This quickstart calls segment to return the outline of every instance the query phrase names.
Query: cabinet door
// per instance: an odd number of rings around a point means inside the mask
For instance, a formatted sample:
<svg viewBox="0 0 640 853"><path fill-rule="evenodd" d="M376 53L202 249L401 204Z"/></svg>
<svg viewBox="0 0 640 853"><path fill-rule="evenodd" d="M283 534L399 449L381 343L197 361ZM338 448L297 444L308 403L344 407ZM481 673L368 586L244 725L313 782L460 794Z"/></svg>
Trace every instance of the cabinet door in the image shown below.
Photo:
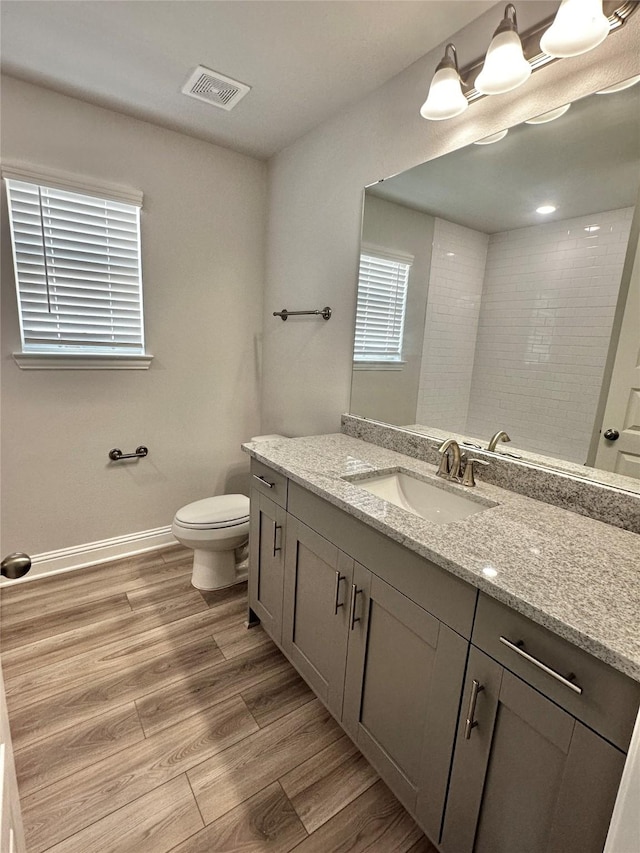
<svg viewBox="0 0 640 853"><path fill-rule="evenodd" d="M292 516L287 521L283 626L283 647L292 662L335 716L341 720L348 633L348 614L354 561L328 541Z"/></svg>
<svg viewBox="0 0 640 853"><path fill-rule="evenodd" d="M281 644L282 624L282 611L286 514L285 510L256 490L252 488L250 510L250 552L248 594L250 607L261 621L262 625L275 642Z"/></svg>
<svg viewBox="0 0 640 853"><path fill-rule="evenodd" d="M343 725L404 805L417 816L426 832L436 840L439 836L468 647L468 642L392 587L356 563L353 588L354 602L350 630L343 716Z"/></svg>
<svg viewBox="0 0 640 853"><path fill-rule="evenodd" d="M463 700L441 845L445 853L569 853L602 853L624 760L624 754L578 722L569 714L472 646Z"/></svg>

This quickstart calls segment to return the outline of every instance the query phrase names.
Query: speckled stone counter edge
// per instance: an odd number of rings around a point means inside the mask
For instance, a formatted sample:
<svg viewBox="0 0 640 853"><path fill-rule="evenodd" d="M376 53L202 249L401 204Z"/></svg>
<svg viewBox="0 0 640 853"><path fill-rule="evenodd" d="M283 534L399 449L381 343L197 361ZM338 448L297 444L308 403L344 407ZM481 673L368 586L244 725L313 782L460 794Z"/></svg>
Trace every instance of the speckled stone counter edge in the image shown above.
<svg viewBox="0 0 640 853"><path fill-rule="evenodd" d="M548 503L635 533L640 533L640 495L566 473L534 466L523 461L500 458L495 454L473 449L469 452L475 457L485 459L491 463L478 474L483 481L543 502ZM341 433L437 465L439 461L437 449L440 440L410 432L398 427L378 423L350 415L342 415Z"/></svg>

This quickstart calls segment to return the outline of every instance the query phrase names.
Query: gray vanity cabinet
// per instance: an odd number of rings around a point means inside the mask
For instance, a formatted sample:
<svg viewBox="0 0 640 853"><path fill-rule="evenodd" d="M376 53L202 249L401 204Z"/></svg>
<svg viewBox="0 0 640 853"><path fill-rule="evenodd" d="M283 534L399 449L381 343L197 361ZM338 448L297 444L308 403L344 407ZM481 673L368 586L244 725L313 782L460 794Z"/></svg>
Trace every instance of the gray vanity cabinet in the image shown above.
<svg viewBox="0 0 640 853"><path fill-rule="evenodd" d="M251 609L404 805L443 853L602 853L640 697L640 685L540 625L500 603L298 485L254 460L252 472L249 602Z"/></svg>
<svg viewBox="0 0 640 853"><path fill-rule="evenodd" d="M425 830L436 840L439 835L454 738L468 642L420 607L360 564L355 563L349 619L349 642L342 724L404 805L417 816Z"/></svg>
<svg viewBox="0 0 640 853"><path fill-rule="evenodd" d="M445 853L601 853L603 848L625 758L624 753L586 727L571 715L472 645L463 697L441 845Z"/></svg>
<svg viewBox="0 0 640 853"><path fill-rule="evenodd" d="M284 555L286 528L286 512L284 508L263 494L256 488L252 488L250 499L250 566L248 586L248 594L249 606L260 620L264 628L276 643L281 643L284 567Z"/></svg>
<svg viewBox="0 0 640 853"><path fill-rule="evenodd" d="M294 517L290 515L287 520L282 646L292 662L337 719L341 720L348 635L348 620L354 561L334 545Z"/></svg>

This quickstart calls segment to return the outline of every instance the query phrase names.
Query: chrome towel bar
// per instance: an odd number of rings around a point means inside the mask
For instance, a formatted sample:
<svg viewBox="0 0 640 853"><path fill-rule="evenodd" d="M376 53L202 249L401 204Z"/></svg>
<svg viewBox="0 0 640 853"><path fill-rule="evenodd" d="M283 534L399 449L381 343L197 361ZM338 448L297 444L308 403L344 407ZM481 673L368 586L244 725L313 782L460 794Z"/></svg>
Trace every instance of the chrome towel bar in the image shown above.
<svg viewBox="0 0 640 853"><path fill-rule="evenodd" d="M322 309L303 311L288 311L286 308L279 312L273 312L273 316L278 316L285 322L289 316L310 315L320 315L326 320L330 319L332 315L332 310L328 305Z"/></svg>
<svg viewBox="0 0 640 853"><path fill-rule="evenodd" d="M148 454L148 448L144 446L138 446L134 453L127 454L123 454L121 450L116 448L109 451L108 456L111 461L118 461L126 459L139 458L145 458Z"/></svg>

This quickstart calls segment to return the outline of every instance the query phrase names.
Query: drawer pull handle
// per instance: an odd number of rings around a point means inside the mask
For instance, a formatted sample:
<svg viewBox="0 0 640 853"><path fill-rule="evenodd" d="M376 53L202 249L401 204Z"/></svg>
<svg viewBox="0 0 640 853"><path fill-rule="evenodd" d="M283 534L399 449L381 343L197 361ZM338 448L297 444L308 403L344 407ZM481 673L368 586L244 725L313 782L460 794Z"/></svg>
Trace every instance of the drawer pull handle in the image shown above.
<svg viewBox="0 0 640 853"><path fill-rule="evenodd" d="M465 723L464 736L465 739L470 740L472 729L478 726L478 722L475 718L475 713L478 694L485 689L475 678L472 683L469 706L467 716Z"/></svg>
<svg viewBox="0 0 640 853"><path fill-rule="evenodd" d="M360 617L355 617L357 595L361 594L363 590L357 588L357 584L352 584L352 589L351 604L349 620L350 620L350 630L354 631L356 622L361 621Z"/></svg>
<svg viewBox="0 0 640 853"><path fill-rule="evenodd" d="M342 576L339 571L335 571L335 587L334 610L334 615L338 615L338 609L344 606L344 603L339 601L340 581L346 580L346 576Z"/></svg>
<svg viewBox="0 0 640 853"><path fill-rule="evenodd" d="M263 476L258 476L260 475L253 474L252 476L263 484L269 488L273 488L275 484L273 483L268 482Z"/></svg>
<svg viewBox="0 0 640 853"><path fill-rule="evenodd" d="M273 551L273 557L275 557L277 552L282 550L281 546L276 548L277 540L277 534L278 530L282 530L282 526L274 523Z"/></svg>
<svg viewBox="0 0 640 853"><path fill-rule="evenodd" d="M583 688L574 683L575 675L571 672L565 677L528 653L524 649L524 641L519 641L515 643L500 635L500 642L542 670L579 695L583 694Z"/></svg>

